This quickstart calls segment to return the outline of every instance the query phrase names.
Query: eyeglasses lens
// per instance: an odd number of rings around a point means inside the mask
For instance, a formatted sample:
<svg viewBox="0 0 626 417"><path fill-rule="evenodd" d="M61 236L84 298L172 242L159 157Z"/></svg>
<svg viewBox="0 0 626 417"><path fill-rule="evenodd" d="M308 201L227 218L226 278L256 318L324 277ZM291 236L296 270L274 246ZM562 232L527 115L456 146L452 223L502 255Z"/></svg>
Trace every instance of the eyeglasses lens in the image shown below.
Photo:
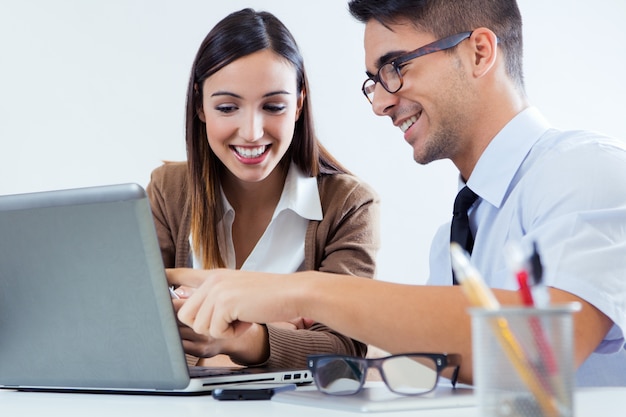
<svg viewBox="0 0 626 417"><path fill-rule="evenodd" d="M321 391L329 394L338 395L350 395L359 391L365 379L365 362L351 360L347 358L330 358L328 359L322 359L318 360L316 368L316 383Z"/></svg>
<svg viewBox="0 0 626 417"><path fill-rule="evenodd" d="M374 92L376 84L374 80L368 78L364 83L362 88L363 92L369 101L372 102L374 97Z"/></svg>
<svg viewBox="0 0 626 417"><path fill-rule="evenodd" d="M390 389L395 392L400 394L411 395L422 394L431 391L436 385L438 377L437 367L433 359L424 357L412 356L400 356L387 359L382 363L382 368L385 380Z"/></svg>
<svg viewBox="0 0 626 417"><path fill-rule="evenodd" d="M401 86L401 82L397 71L393 64L389 63L382 66L378 72L380 80L383 85L385 89L391 93L397 92Z"/></svg>
<svg viewBox="0 0 626 417"><path fill-rule="evenodd" d="M389 63L382 66L377 73L377 77L384 89L391 93L395 93L401 88L402 82L396 69L392 63ZM370 102L373 102L376 83L372 78L367 78L362 87L364 93Z"/></svg>

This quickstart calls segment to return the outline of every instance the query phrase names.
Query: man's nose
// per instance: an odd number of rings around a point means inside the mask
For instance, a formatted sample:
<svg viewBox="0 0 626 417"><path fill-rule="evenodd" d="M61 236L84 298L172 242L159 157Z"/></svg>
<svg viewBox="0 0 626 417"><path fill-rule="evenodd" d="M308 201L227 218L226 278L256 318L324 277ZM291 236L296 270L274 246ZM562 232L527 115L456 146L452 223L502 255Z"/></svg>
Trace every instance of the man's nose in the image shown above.
<svg viewBox="0 0 626 417"><path fill-rule="evenodd" d="M395 106L397 102L398 98L395 94L390 93L379 83L377 83L374 88L374 93L372 99L372 108L375 114L381 116L385 116L389 115L389 110Z"/></svg>

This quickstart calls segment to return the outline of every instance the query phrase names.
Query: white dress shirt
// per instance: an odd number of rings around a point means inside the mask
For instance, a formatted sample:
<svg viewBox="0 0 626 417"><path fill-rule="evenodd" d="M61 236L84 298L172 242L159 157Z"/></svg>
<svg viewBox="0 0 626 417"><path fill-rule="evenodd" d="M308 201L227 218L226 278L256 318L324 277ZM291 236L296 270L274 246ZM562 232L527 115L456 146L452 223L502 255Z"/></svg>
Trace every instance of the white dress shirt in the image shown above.
<svg viewBox="0 0 626 417"><path fill-rule="evenodd" d="M322 211L317 182L317 178L305 176L296 165L292 163L289 169L281 196L268 227L240 269L252 271L279 273L290 273L299 270L304 260L305 236L309 220L322 220ZM227 268L235 269L236 261L232 235L232 227L235 217L235 212L222 191L222 197L225 210L224 216L218 225L218 240ZM193 268L201 268L199 260L193 255Z"/></svg>
<svg viewBox="0 0 626 417"><path fill-rule="evenodd" d="M626 143L591 132L577 131L561 131L551 128L535 108L529 108L519 114L502 129L482 154L467 184L480 198L469 211L470 223L475 239L471 261L481 273L490 287L514 290L518 286L507 266L502 249L508 241L518 242L524 249L536 242L543 261L545 284L574 294L591 303L613 320L614 326L596 350L593 366L582 366L577 375L579 385L626 384L626 356L624 334L626 327ZM431 248L429 285L449 285L452 281L449 248L450 226L448 222L437 231ZM617 376L618 380L611 379L610 372Z"/></svg>

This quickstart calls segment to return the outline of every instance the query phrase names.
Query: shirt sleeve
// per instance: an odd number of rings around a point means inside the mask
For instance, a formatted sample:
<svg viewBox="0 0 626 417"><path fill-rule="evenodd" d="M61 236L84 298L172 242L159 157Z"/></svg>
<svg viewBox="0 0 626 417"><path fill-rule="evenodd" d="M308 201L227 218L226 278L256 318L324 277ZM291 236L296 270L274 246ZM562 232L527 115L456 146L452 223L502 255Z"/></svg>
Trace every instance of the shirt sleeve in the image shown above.
<svg viewBox="0 0 626 417"><path fill-rule="evenodd" d="M540 192L527 192L526 199L529 203L522 222L528 227L527 238L538 242L544 264L546 284L574 294L595 306L613 321L614 326L597 348L597 352L613 353L624 346L624 331L626 324L626 193L626 152L608 144L592 150L583 146L555 155L534 171L534 180L541 183Z"/></svg>

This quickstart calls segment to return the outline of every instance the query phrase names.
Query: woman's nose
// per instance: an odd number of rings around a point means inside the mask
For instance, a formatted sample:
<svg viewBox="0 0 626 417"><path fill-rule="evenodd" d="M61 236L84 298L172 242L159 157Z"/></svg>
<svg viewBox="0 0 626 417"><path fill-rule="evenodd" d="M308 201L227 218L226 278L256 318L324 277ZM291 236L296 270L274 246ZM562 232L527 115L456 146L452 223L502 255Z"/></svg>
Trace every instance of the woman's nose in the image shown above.
<svg viewBox="0 0 626 417"><path fill-rule="evenodd" d="M263 121L263 117L256 113L251 113L245 117L245 119L239 130L240 132L240 136L247 141L252 142L261 139L264 135Z"/></svg>

